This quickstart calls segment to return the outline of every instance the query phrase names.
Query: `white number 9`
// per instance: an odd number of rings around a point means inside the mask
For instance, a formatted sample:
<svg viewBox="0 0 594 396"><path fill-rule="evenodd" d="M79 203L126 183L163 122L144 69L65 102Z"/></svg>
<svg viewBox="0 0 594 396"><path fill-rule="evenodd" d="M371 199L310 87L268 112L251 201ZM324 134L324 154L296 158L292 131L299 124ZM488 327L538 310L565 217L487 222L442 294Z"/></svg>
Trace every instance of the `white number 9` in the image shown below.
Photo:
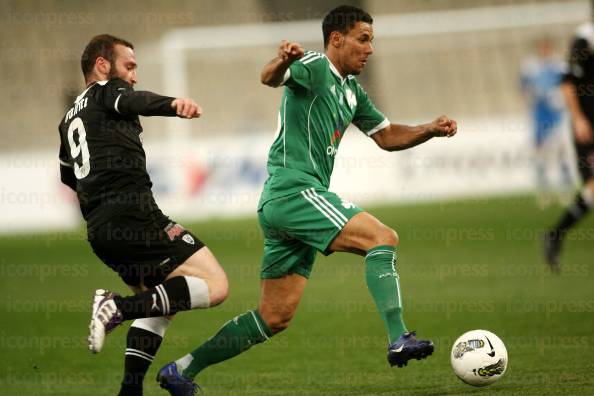
<svg viewBox="0 0 594 396"><path fill-rule="evenodd" d="M68 131L68 141L70 146L71 156L74 161L82 152L82 165L79 165L75 160L74 164L74 172L77 179L83 179L90 173L90 156L86 138L86 131L83 122L79 116L71 121ZM74 135L75 131L78 132L78 145L74 140Z"/></svg>

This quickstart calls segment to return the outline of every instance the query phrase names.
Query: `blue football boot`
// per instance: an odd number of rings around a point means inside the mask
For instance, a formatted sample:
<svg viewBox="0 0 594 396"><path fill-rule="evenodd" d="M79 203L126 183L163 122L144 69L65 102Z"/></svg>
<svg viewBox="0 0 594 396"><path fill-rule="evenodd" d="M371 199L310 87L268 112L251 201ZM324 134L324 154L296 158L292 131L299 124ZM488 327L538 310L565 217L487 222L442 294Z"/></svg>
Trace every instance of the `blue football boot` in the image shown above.
<svg viewBox="0 0 594 396"><path fill-rule="evenodd" d="M168 391L173 396L192 396L196 395L200 388L191 380L182 376L178 371L176 363L172 362L160 369L156 378L162 388Z"/></svg>
<svg viewBox="0 0 594 396"><path fill-rule="evenodd" d="M401 367L406 366L408 361L412 359L416 359L419 360L425 358L433 353L434 349L433 341L428 340L416 340L416 333L414 332L406 332L395 342L388 347L388 352L387 359L391 366L396 366Z"/></svg>

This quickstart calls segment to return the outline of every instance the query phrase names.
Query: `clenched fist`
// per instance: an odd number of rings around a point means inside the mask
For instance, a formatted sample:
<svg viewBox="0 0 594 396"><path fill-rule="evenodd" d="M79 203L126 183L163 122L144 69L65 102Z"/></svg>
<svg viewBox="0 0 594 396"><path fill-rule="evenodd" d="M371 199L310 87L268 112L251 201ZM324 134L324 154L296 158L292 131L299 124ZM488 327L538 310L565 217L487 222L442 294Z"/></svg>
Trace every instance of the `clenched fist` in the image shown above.
<svg viewBox="0 0 594 396"><path fill-rule="evenodd" d="M177 117L191 119L200 117L202 113L202 109L194 100L187 98L177 98L171 103L171 107L176 110Z"/></svg>
<svg viewBox="0 0 594 396"><path fill-rule="evenodd" d="M457 122L454 120L446 116L440 116L429 125L429 129L432 131L434 136L439 137L450 137L454 136L457 132Z"/></svg>
<svg viewBox="0 0 594 396"><path fill-rule="evenodd" d="M304 54L304 50L302 46L298 43L294 42L290 42L283 40L280 45L278 51L278 57L284 62L292 63L294 61L301 58Z"/></svg>

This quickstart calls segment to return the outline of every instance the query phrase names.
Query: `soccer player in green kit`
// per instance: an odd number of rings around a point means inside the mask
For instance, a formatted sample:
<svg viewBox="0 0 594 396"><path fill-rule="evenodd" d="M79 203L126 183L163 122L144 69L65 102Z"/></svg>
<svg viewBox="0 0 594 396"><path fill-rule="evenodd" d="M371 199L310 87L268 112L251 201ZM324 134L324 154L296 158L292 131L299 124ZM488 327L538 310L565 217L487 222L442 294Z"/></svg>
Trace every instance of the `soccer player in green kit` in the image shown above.
<svg viewBox="0 0 594 396"><path fill-rule="evenodd" d="M261 83L273 87L284 85L284 94L280 105L278 130L268 156L268 177L258 207L258 216L265 238L261 272L261 296L258 308L237 316L225 324L218 332L195 351L163 367L157 376L161 384L170 388L190 382L204 368L232 357L286 329L295 313L311 271L317 251L327 254L334 252L354 253L364 257L367 285L389 334L388 360L391 365L404 366L411 359L425 358L433 352L433 343L428 340L418 340L413 332L408 332L402 317L402 302L396 265L396 247L399 241L396 232L365 211L328 190L336 152L345 129L352 123L374 140L379 147L388 151L407 149L439 136L453 137L457 130L456 122L443 115L427 125L411 126L393 124L376 108L355 78L363 69L372 51L373 29L371 16L363 10L348 6L340 6L325 16L322 26L326 53L307 52L297 43L281 42L277 57L264 66L261 75Z"/></svg>

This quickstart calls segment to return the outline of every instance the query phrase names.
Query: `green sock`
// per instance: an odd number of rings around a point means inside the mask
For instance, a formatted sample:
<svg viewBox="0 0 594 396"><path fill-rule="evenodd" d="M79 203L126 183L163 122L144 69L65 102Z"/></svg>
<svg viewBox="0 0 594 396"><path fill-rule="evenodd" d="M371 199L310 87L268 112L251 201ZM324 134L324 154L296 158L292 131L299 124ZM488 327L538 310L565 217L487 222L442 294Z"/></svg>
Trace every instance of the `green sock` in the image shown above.
<svg viewBox="0 0 594 396"><path fill-rule="evenodd" d="M374 300L381 317L385 323L388 330L388 334L390 343L394 342L406 331L406 327L403 321L402 314L402 303L399 282L399 278L395 268L396 255L394 246L377 246L367 251L365 258L366 266L366 280L368 288Z"/></svg>
<svg viewBox="0 0 594 396"><path fill-rule="evenodd" d="M183 376L193 379L199 372L209 366L229 359L239 354L248 349L252 346L263 342L273 335L264 321L260 316L257 310L253 310L237 316L223 325L217 333L194 351L187 355L176 361L176 363Z"/></svg>

